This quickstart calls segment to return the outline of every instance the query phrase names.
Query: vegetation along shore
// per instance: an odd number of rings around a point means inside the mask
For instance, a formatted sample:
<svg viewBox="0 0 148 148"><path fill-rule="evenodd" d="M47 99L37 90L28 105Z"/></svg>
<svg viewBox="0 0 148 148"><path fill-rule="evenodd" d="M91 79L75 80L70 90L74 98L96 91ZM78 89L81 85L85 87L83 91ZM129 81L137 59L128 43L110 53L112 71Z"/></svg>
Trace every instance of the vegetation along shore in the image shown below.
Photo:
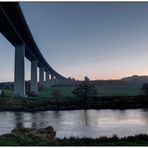
<svg viewBox="0 0 148 148"><path fill-rule="evenodd" d="M4 97L0 98L0 111L37 111L56 110L65 110L84 109L129 109L144 108L148 108L148 98L145 96L136 96L118 97L115 96L111 97L100 97L88 99L86 102L83 102L83 100L78 100L74 98L69 100L60 100L62 99L57 100L41 98L40 99L28 98L27 99L25 98L17 99L19 98L12 98Z"/></svg>
<svg viewBox="0 0 148 148"><path fill-rule="evenodd" d="M119 138L115 135L111 137L101 137L93 139L94 138L86 138L88 137L81 138L77 137L63 138L57 138L55 137L56 133L52 127L50 125L49 127L40 129L24 128L16 129L12 130L12 132L8 134L2 135L0 137L0 146L131 146L148 146L148 135L142 135L131 136Z"/></svg>
<svg viewBox="0 0 148 148"><path fill-rule="evenodd" d="M37 111L56 110L64 110L85 109L129 109L144 108L148 108L148 84L143 84L141 88L138 90L142 92L142 93L138 95L127 95L121 96L123 95L118 96L114 95L110 96L99 96L95 85L91 84L88 82L83 82L76 86L71 90L71 94L63 95L64 89L62 91L60 87L52 87L49 89L41 90L37 97L34 93L30 92L29 92L27 98L19 98L13 97L11 93L13 91L9 89L3 90L2 91L0 98L0 111Z"/></svg>

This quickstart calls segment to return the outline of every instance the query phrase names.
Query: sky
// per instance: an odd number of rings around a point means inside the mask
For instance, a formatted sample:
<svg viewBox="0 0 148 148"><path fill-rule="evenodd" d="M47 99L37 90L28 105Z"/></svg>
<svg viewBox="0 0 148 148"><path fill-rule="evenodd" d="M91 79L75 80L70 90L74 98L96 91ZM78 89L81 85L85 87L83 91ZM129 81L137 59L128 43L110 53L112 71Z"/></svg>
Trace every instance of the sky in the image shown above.
<svg viewBox="0 0 148 148"><path fill-rule="evenodd" d="M117 79L128 76L135 75L148 75L148 3L117 3L100 2L88 3L80 2L70 3L62 2L64 3L52 2L21 2L20 4L24 15L31 32L41 52L47 61L57 72L66 77L70 77L81 80L84 79L84 76L88 76L91 80L102 79ZM15 49L0 33L0 43L2 51L0 55L0 67L3 67L0 74L0 82L5 81L14 81L14 53ZM30 80L30 62L25 58L25 79Z"/></svg>

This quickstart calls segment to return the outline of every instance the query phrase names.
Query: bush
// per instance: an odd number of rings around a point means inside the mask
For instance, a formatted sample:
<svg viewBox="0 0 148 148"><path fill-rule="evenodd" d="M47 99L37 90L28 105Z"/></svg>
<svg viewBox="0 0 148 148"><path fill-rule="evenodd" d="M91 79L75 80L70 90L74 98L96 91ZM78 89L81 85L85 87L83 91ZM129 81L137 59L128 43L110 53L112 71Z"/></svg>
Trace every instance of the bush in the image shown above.
<svg viewBox="0 0 148 148"><path fill-rule="evenodd" d="M47 126L49 127L37 129L31 128L21 128L13 129L11 133L14 137L16 137L18 142L22 145L46 145L46 142L47 144L49 140L54 140L55 138L56 133L52 127L51 126Z"/></svg>
<svg viewBox="0 0 148 148"><path fill-rule="evenodd" d="M41 91L45 88L44 87L42 84L38 83L38 90Z"/></svg>
<svg viewBox="0 0 148 148"><path fill-rule="evenodd" d="M84 99L82 100L87 101L88 98L93 97L97 94L97 92L94 85L93 85L88 82L84 82L75 87L73 91L72 90L73 95L77 96L79 98Z"/></svg>
<svg viewBox="0 0 148 148"><path fill-rule="evenodd" d="M39 95L35 92L32 91L28 92L27 96L28 95L30 97L37 97Z"/></svg>
<svg viewBox="0 0 148 148"><path fill-rule="evenodd" d="M5 93L4 90L1 90L1 97L5 97Z"/></svg>
<svg viewBox="0 0 148 148"><path fill-rule="evenodd" d="M148 83L144 83L142 86L141 90L147 97L148 95Z"/></svg>
<svg viewBox="0 0 148 148"><path fill-rule="evenodd" d="M87 108L88 103L87 105L88 98L90 98L94 97L97 93L97 92L94 85L91 84L87 81L84 82L75 87L73 91L72 90L73 95L77 96L78 98L82 99L83 103L82 103L84 108Z"/></svg>
<svg viewBox="0 0 148 148"><path fill-rule="evenodd" d="M51 92L51 94L52 98L57 99L57 100L61 98L62 98L62 94L60 90L58 89L53 89Z"/></svg>

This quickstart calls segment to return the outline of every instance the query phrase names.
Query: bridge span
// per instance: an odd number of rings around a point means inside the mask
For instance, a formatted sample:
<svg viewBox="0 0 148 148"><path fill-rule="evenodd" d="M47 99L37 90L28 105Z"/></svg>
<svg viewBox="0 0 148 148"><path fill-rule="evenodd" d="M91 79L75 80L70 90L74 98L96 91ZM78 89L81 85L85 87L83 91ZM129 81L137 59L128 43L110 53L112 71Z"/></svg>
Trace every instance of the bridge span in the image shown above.
<svg viewBox="0 0 148 148"><path fill-rule="evenodd" d="M45 83L46 87L50 87L51 85L55 85L55 81L57 83L59 83L68 79L67 78L61 75L52 68L47 62L41 53L34 39L28 26L20 6L19 3L15 2L11 2L5 3L7 2L1 2L0 5L0 31L5 37L15 48L15 59L14 80L14 96L20 97L24 97L26 96L25 91L25 69L24 65L25 57L31 62L31 92L38 93L37 71L37 67L39 67L39 82L40 86L44 86L44 70L46 73L46 78Z"/></svg>

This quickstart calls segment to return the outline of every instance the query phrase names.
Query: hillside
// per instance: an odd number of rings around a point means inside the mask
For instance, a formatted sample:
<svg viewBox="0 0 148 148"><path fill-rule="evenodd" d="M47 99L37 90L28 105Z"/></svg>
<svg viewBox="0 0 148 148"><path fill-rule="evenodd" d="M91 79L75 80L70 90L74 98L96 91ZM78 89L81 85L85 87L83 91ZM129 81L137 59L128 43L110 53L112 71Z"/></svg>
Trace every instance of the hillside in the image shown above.
<svg viewBox="0 0 148 148"><path fill-rule="evenodd" d="M137 85L141 85L145 83L148 83L148 76L142 75L144 76L132 75L134 76L125 77L120 79L114 80L96 80L90 81L92 80L88 81L96 85L132 85L136 84ZM4 83L0 83L0 89L9 88L13 88L14 83L12 82L2 82ZM70 85L75 85L80 83L83 81L73 81L72 83L64 84L64 85L68 86L66 85L72 86ZM30 81L26 81L26 84L30 84Z"/></svg>
<svg viewBox="0 0 148 148"><path fill-rule="evenodd" d="M134 84L139 84L148 83L148 76L144 76L132 75L134 76L126 77L122 78L121 81L123 81L127 83Z"/></svg>

